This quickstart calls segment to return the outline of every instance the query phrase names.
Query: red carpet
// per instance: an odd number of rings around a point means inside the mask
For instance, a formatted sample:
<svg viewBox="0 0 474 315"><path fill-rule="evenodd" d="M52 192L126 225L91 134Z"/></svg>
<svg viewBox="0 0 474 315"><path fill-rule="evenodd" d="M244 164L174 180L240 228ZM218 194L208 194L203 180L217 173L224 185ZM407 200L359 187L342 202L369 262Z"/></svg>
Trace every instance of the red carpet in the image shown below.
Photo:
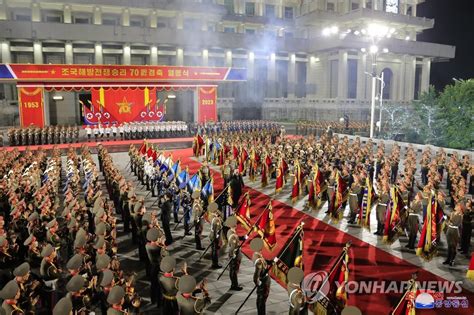
<svg viewBox="0 0 474 315"><path fill-rule="evenodd" d="M92 139L91 142L83 142L68 144L59 144L37 145L29 146L30 149L34 149L41 148L45 150L51 150L55 146L60 149L66 149L70 147L76 148L80 148L82 145L86 145L90 147L96 147L100 142L104 147L124 146L128 146L132 144L140 146L143 142L143 138L138 140L129 140L107 141L102 141L96 142ZM148 142L154 144L174 143L185 142L192 142L194 138L190 137L184 138L173 138L151 139L147 139ZM27 146L8 146L6 147L0 148L9 151L16 149L20 151L24 151Z"/></svg>
<svg viewBox="0 0 474 315"><path fill-rule="evenodd" d="M272 259L280 250L298 223L304 219L304 258L305 274L323 270L328 272L334 260L340 253L345 243L352 239L349 281L408 281L413 273L418 270L418 281L443 281L445 280L429 272L343 232L332 226L305 214L282 202L274 201L273 206L276 228L277 245L272 253L265 253L268 259ZM361 309L364 314L388 314L401 295L397 294L365 294L349 295L348 305L355 305ZM252 223L262 209L269 203L270 197L256 190L247 188L250 193L252 203L251 210ZM173 157L181 156L183 165L188 165L192 175L199 169L200 163L190 159L191 149L173 151ZM472 306L468 309L452 309L443 308L431 310L417 310L417 314L472 314ZM223 180L220 173L213 172L215 186L222 190ZM474 303L474 293L464 290L455 296L466 296L470 303ZM243 248L243 252L250 258L252 253L247 243Z"/></svg>

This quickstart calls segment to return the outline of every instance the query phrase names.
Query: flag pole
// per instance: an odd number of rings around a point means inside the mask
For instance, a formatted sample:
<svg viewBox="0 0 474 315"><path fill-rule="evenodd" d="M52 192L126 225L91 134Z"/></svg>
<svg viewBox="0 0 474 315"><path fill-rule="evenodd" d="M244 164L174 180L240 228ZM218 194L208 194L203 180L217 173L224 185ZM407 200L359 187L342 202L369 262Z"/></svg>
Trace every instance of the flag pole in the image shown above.
<svg viewBox="0 0 474 315"><path fill-rule="evenodd" d="M296 237L303 228L304 222L301 222L295 231L295 232L291 240L287 243L285 247L280 253L277 257L275 257L273 261L264 271L264 276L266 276L273 265L286 251L292 243ZM235 313L237 315L241 309L245 304L256 289L259 286L255 285L254 286L254 287L239 307Z"/></svg>
<svg viewBox="0 0 474 315"><path fill-rule="evenodd" d="M350 239L346 244L341 253L331 268L330 272L328 274L316 293L311 296L310 299L311 299L316 296L318 296L319 293L326 283L328 282L331 275L334 271L337 266L338 263L343 259L344 255L349 248L351 246L352 242Z"/></svg>
<svg viewBox="0 0 474 315"><path fill-rule="evenodd" d="M396 309L400 306L402 302L406 300L406 297L408 293L412 290L414 285L416 284L416 280L418 275L418 271L416 271L416 272L412 274L412 277L410 281L410 287L408 288L400 299L397 305L393 309L393 311L391 311L390 315L393 315Z"/></svg>
<svg viewBox="0 0 474 315"><path fill-rule="evenodd" d="M271 205L272 199L260 214L253 225L249 229L249 230L244 236L244 238L239 245L236 250L239 250L244 244L248 238L249 235L253 232L256 225L264 213L269 207ZM232 257L228 262L218 277L217 280L219 280L229 266L231 262L236 258L234 257ZM244 200L245 203L248 200ZM239 207L241 206L240 204Z"/></svg>

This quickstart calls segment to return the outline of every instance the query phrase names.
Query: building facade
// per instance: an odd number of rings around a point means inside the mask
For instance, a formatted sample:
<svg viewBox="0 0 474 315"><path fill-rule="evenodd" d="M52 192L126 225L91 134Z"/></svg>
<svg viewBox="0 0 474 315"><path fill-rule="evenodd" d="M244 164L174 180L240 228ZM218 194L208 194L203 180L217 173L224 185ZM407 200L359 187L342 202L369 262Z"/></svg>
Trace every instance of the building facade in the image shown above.
<svg viewBox="0 0 474 315"><path fill-rule="evenodd" d="M417 5L424 0L142 0L66 0L60 1L0 0L0 63L177 65L194 66L229 66L247 69L247 82L224 83L219 86L218 105L220 119L245 119L254 118L288 120L311 119L336 119L345 113L356 120L368 120L371 95L371 76L375 54L377 59L375 70L378 75L383 72L385 84L381 97L387 102L407 103L428 89L431 63L454 58L455 47L416 41L417 34L434 26L434 20L417 16ZM13 85L3 84L0 90L0 110L4 112L2 125L15 125L15 104L17 96ZM388 35L376 41L381 51L371 55L369 48L373 43L366 34L367 28L374 23L388 31ZM72 105L62 109L57 124L78 123L78 110Z"/></svg>

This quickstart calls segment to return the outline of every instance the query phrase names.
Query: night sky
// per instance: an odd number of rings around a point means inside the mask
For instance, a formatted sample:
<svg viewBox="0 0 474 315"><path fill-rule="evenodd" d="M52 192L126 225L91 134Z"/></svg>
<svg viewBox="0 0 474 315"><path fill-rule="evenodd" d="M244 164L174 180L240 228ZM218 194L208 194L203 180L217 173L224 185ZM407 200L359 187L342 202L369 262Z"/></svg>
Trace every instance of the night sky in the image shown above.
<svg viewBox="0 0 474 315"><path fill-rule="evenodd" d="M431 42L456 46L456 54L455 59L448 62L433 63L431 70L431 82L438 90L442 90L446 84L454 83L452 78L465 79L474 78L474 0L428 0L418 6L417 16L431 18L435 18L435 28L425 31L418 36L419 41Z"/></svg>

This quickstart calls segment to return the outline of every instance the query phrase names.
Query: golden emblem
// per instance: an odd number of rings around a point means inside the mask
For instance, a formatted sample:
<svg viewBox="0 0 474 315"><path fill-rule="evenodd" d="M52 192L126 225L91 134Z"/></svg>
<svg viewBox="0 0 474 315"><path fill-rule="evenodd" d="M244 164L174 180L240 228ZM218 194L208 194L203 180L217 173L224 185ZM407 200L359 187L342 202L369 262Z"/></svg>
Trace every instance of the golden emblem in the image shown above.
<svg viewBox="0 0 474 315"><path fill-rule="evenodd" d="M119 106L119 114L126 113L131 113L131 107L133 103L127 101L125 95L122 101L122 102L115 103Z"/></svg>

